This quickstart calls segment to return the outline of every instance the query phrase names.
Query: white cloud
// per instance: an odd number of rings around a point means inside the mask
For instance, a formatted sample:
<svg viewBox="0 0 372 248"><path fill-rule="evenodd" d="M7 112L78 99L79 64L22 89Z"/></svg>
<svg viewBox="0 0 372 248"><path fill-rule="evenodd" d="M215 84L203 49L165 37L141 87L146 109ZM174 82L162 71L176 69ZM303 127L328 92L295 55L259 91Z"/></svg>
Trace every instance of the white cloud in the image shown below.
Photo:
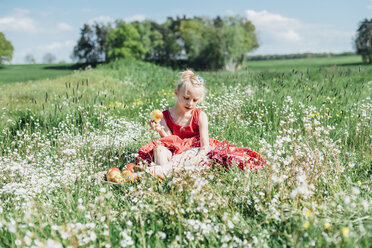
<svg viewBox="0 0 372 248"><path fill-rule="evenodd" d="M134 15L124 19L126 23L127 22L130 23L130 22L137 21L141 21L145 20L145 15L141 14L138 14Z"/></svg>
<svg viewBox="0 0 372 248"><path fill-rule="evenodd" d="M368 9L371 9L372 11L372 5L370 5L369 4Z"/></svg>
<svg viewBox="0 0 372 248"><path fill-rule="evenodd" d="M247 10L246 12L247 18L253 22L259 31L260 30L266 33L274 38L278 40L284 40L288 42L292 42L296 43L302 40L301 36L297 30L300 29L301 25L302 25L300 21L296 19L290 18L285 17L278 14L271 13L265 10L261 11Z"/></svg>
<svg viewBox="0 0 372 248"><path fill-rule="evenodd" d="M290 18L277 14L271 13L267 11L261 11L247 10L246 12L248 20L252 21L256 28L260 45L260 46L253 54L284 54L293 53L316 52L329 52L338 53L352 50L352 38L355 33L355 30L345 30L335 26L321 23L306 23L294 18Z"/></svg>
<svg viewBox="0 0 372 248"><path fill-rule="evenodd" d="M73 27L70 25L64 22L62 22L58 24L58 29L62 31L69 31L73 30Z"/></svg>
<svg viewBox="0 0 372 248"><path fill-rule="evenodd" d="M94 18L88 21L88 24L92 25L93 24L96 22L96 23L100 23L107 24L112 22L115 20L112 17L108 16L101 16Z"/></svg>
<svg viewBox="0 0 372 248"><path fill-rule="evenodd" d="M71 48L75 45L75 42L71 40L66 40L68 41L60 42L52 42L51 44L43 46L38 46L37 50L46 51L53 52L53 51L62 49Z"/></svg>
<svg viewBox="0 0 372 248"><path fill-rule="evenodd" d="M0 30L3 31L24 32L32 33L36 33L40 30L38 30L36 22L31 18L27 15L31 12L29 10L21 9L14 9L13 13L10 15L4 17L0 17Z"/></svg>

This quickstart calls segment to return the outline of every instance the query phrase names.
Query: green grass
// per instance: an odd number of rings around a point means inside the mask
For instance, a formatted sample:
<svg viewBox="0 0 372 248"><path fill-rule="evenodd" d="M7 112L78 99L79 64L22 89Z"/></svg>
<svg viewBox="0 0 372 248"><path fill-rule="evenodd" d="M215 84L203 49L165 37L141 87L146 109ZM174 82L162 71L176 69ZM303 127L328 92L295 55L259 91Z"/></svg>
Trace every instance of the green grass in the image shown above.
<svg viewBox="0 0 372 248"><path fill-rule="evenodd" d="M353 67L363 65L361 56L336 56L338 57L318 58L291 59L285 60L278 60L256 61L251 61L244 63L248 70L263 71L288 70L291 69L299 69L333 67L339 67L343 68L348 67Z"/></svg>
<svg viewBox="0 0 372 248"><path fill-rule="evenodd" d="M71 74L74 70L74 64L57 64L59 65L51 64L30 64L32 65L26 64L28 65L0 65L0 85L7 83L20 82L33 81L47 78L52 79L56 78L60 76Z"/></svg>
<svg viewBox="0 0 372 248"><path fill-rule="evenodd" d="M371 84L372 66L359 64L352 56L338 61L327 59L284 61L266 61L255 68L233 72L196 72L205 79L208 92L205 103L200 106L208 115L210 136L260 152L267 160L267 166L261 171L241 171L234 168L227 171L216 164L211 169L200 172L188 172L168 178L161 182L147 175L136 183L113 185L97 182L93 177L94 173L113 167L123 168L128 162L135 162L135 153L141 146L157 137L148 127L149 113L155 109L164 109L174 104L173 90L180 75L177 71L138 61L124 60L100 66L90 71L81 71L51 80L44 79L32 82L9 83L0 86L0 219L0 247L31 246L87 246L186 247L356 247L370 247L372 223L371 168Z"/></svg>

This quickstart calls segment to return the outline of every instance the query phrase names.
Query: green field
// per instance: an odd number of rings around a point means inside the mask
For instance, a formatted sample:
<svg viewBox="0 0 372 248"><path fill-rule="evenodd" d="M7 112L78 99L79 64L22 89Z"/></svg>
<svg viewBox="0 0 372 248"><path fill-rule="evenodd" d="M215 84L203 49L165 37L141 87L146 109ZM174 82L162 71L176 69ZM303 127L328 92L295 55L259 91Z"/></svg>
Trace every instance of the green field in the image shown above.
<svg viewBox="0 0 372 248"><path fill-rule="evenodd" d="M302 69L312 68L327 67L332 67L336 66L343 68L351 68L355 67L359 65L363 65L361 56L354 55L356 56L342 56L323 58L312 58L296 59L278 60L256 61L252 61L246 62L245 67L246 65L248 70L279 70Z"/></svg>
<svg viewBox="0 0 372 248"><path fill-rule="evenodd" d="M222 140L260 152L267 160L267 166L259 171L226 170L217 164L200 172L188 171L161 181L147 175L138 182L119 185L112 185L95 180L94 173L113 167L123 168L127 163L136 161L136 152L140 146L158 137L148 127L147 123L152 110L169 108L175 101L173 92L180 75L178 71L139 61L121 60L87 71L83 70L48 80L40 74L40 80L4 84L0 86L0 198L0 247L30 247L35 246L64 247L324 247L372 247L372 181L371 112L372 66L360 64L359 58L351 57L300 60L249 62L247 68L234 72L196 72L205 79L208 92L205 102L200 106L208 115L210 136Z"/></svg>
<svg viewBox="0 0 372 248"><path fill-rule="evenodd" d="M80 68L74 64L57 64L59 65L51 64L53 65L45 64L31 64L29 65L0 65L0 85L5 83L20 82L33 81L47 78L52 79L56 78L60 76L71 74L74 70Z"/></svg>

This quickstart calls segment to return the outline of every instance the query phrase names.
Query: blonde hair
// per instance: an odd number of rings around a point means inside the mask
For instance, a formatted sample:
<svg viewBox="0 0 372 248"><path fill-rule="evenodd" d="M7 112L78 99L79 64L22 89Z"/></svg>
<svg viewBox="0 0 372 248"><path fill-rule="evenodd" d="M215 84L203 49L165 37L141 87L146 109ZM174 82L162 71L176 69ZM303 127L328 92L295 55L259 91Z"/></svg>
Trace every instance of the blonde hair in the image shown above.
<svg viewBox="0 0 372 248"><path fill-rule="evenodd" d="M189 87L193 87L200 88L201 91L202 89L202 99L199 100L202 101L203 101L206 91L205 87L204 86L204 79L198 75L194 74L191 70L187 69L186 71L182 72L180 80L178 81L177 90L179 91L183 88L185 88L185 90L188 90Z"/></svg>

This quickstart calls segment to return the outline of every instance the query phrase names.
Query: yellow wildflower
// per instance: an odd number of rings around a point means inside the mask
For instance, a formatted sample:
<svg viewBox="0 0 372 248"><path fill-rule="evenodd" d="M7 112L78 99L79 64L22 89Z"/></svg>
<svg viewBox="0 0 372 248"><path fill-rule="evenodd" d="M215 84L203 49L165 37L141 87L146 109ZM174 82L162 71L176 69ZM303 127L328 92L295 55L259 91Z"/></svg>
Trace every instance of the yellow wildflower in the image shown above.
<svg viewBox="0 0 372 248"><path fill-rule="evenodd" d="M303 225L303 226L306 230L310 225L310 224L307 220Z"/></svg>
<svg viewBox="0 0 372 248"><path fill-rule="evenodd" d="M348 236L348 235L350 231L351 230L347 227L344 227L342 230L342 234L344 237Z"/></svg>
<svg viewBox="0 0 372 248"><path fill-rule="evenodd" d="M307 218L308 217L311 217L312 215L312 211L311 210L307 210L305 214Z"/></svg>
<svg viewBox="0 0 372 248"><path fill-rule="evenodd" d="M361 181L358 180L357 183L359 185L361 185Z"/></svg>
<svg viewBox="0 0 372 248"><path fill-rule="evenodd" d="M328 222L325 222L324 225L324 229L325 229L329 230L331 226L332 225Z"/></svg>
<svg viewBox="0 0 372 248"><path fill-rule="evenodd" d="M143 105L143 102L140 100L136 102L133 102L133 105Z"/></svg>

